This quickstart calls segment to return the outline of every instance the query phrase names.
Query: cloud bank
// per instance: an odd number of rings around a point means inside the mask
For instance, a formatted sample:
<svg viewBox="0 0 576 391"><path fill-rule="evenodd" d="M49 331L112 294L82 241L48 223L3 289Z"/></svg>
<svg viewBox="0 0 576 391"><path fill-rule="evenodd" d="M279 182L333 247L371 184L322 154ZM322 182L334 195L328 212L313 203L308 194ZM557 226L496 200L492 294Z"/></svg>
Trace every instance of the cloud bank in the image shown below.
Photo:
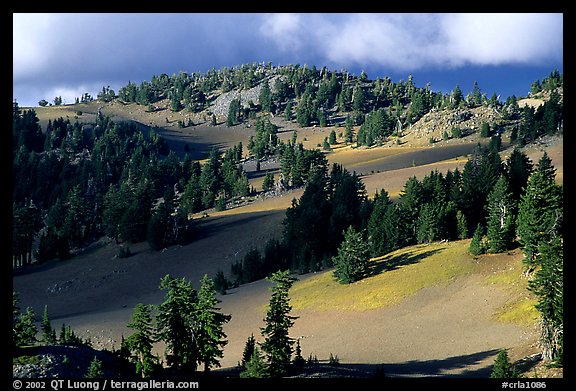
<svg viewBox="0 0 576 391"><path fill-rule="evenodd" d="M335 63L346 65L376 64L399 71L410 71L427 67L458 67L468 65L538 64L552 60L561 61L563 44L563 18L561 14L394 14L290 15L277 15L263 16L263 26L274 26L270 28L262 28L261 33L282 51L313 52L320 58Z"/></svg>
<svg viewBox="0 0 576 391"><path fill-rule="evenodd" d="M65 100L69 102L84 92L95 93L104 85L115 87L126 85L129 80L139 82L161 73L204 72L210 69L253 62L292 63L326 65L333 69L379 69L382 73L437 69L456 69L467 66L542 65L563 62L563 14L239 14L68 14L13 14L13 96L19 100L44 98L50 100L60 92L66 91Z"/></svg>

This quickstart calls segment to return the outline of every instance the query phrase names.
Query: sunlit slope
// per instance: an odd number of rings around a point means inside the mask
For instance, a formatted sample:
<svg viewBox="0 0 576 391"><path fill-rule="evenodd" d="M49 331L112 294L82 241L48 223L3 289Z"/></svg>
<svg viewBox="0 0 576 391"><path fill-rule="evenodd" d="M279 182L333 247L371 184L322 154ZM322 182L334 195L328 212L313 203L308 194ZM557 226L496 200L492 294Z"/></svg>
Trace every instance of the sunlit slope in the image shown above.
<svg viewBox="0 0 576 391"><path fill-rule="evenodd" d="M370 260L369 277L348 285L341 284L334 279L332 269L295 283L290 292L292 304L295 310L305 310L318 312L329 311L367 311L395 305L425 288L446 286L461 276L474 274L480 276L486 285L504 289L509 293L510 299L494 315L495 320L523 325L533 324L537 319L537 313L534 308L534 298L527 289L527 282L522 274L522 255L520 251L493 255L485 255L476 259L468 253L470 239L460 241L423 244L407 247Z"/></svg>

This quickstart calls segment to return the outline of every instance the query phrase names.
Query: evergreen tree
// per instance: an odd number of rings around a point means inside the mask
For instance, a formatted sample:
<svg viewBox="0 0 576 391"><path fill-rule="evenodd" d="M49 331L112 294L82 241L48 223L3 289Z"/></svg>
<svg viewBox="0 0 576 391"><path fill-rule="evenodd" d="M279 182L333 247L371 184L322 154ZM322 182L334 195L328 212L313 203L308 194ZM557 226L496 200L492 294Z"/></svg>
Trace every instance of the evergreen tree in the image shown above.
<svg viewBox="0 0 576 391"><path fill-rule="evenodd" d="M46 304L44 307L44 311L41 326L41 331L42 335L41 339L44 344L49 345L54 345L56 342L56 337L55 330L52 328L49 316L48 310L48 306Z"/></svg>
<svg viewBox="0 0 576 391"><path fill-rule="evenodd" d="M441 209L433 202L422 204L418 217L417 222L416 239L417 243L430 243L440 238L440 223Z"/></svg>
<svg viewBox="0 0 576 391"><path fill-rule="evenodd" d="M132 315L132 320L126 327L133 329L134 333L127 338L124 345L129 349L136 364L136 373L143 378L149 377L156 369L159 364L156 356L152 355L152 350L155 339L154 332L155 332L151 314L153 307L150 305L146 305L139 303L136 306Z"/></svg>
<svg viewBox="0 0 576 391"><path fill-rule="evenodd" d="M556 170L553 165L551 160L548 155L546 150L539 160L537 166L537 170L542 173L545 180L552 182L555 180Z"/></svg>
<svg viewBox="0 0 576 391"><path fill-rule="evenodd" d="M510 246L514 238L514 230L515 204L512 198L512 195L508 189L508 185L505 177L501 174L492 191L488 196L487 205L488 216L487 221L487 229L488 251L491 253L499 253L507 250Z"/></svg>
<svg viewBox="0 0 576 391"><path fill-rule="evenodd" d="M353 141L353 124L350 115L346 115L345 128L345 139L346 143L352 143Z"/></svg>
<svg viewBox="0 0 576 391"><path fill-rule="evenodd" d="M273 189L274 187L274 174L271 172L267 172L263 182L263 186L262 187L264 191L268 191Z"/></svg>
<svg viewBox="0 0 576 391"><path fill-rule="evenodd" d="M530 177L527 184L526 189L520 200L516 225L516 231L521 245L523 245L525 257L524 261L529 273L537 266L537 260L538 248L541 243L548 243L562 232L563 216L563 200L561 188L557 186L551 178L546 178L542 172L536 170Z"/></svg>
<svg viewBox="0 0 576 391"><path fill-rule="evenodd" d="M335 145L337 143L335 130L333 129L330 133L329 137L329 141L330 145Z"/></svg>
<svg viewBox="0 0 576 391"><path fill-rule="evenodd" d="M300 369L304 366L306 362L301 353L300 339L297 339L296 347L295 352L295 356L293 362L293 364L296 369Z"/></svg>
<svg viewBox="0 0 576 391"><path fill-rule="evenodd" d="M265 80L262 84L262 85L259 96L259 101L263 112L272 112L272 95L271 93L269 84L267 80Z"/></svg>
<svg viewBox="0 0 576 391"><path fill-rule="evenodd" d="M36 317L33 308L27 307L25 313L21 313L18 304L18 297L17 293L13 291L13 327L12 336L13 346L22 346L33 345L36 341L37 328L35 323Z"/></svg>
<svg viewBox="0 0 576 391"><path fill-rule="evenodd" d="M253 334L251 334L251 335L247 340L244 348L241 365L242 367L246 368L246 364L249 362L253 355L256 347L256 341Z"/></svg>
<svg viewBox="0 0 576 391"><path fill-rule="evenodd" d="M325 137L323 143L323 150L326 151L331 151L331 147L328 141L328 139L329 138Z"/></svg>
<svg viewBox="0 0 576 391"><path fill-rule="evenodd" d="M227 118L226 125L230 127L231 126L235 125L238 121L240 117L240 110L241 108L239 99L233 99L230 104Z"/></svg>
<svg viewBox="0 0 576 391"><path fill-rule="evenodd" d="M201 286L198 295L196 307L195 326L195 337L198 349L198 362L204 364L204 372L208 372L211 366L220 367L219 358L223 358L223 352L222 348L227 344L226 335L223 331L223 325L231 320L231 316L218 312L219 308L214 307L220 302L216 297L216 292L213 281L205 274L201 281Z"/></svg>
<svg viewBox="0 0 576 391"><path fill-rule="evenodd" d="M513 151L510 155L506 162L504 173L508 182L512 197L517 202L518 202L525 186L532 171L532 163L526 154L515 147Z"/></svg>
<svg viewBox="0 0 576 391"><path fill-rule="evenodd" d="M484 253L483 243L482 242L483 234L483 230L482 226L478 223L477 227L474 232L472 239L470 243L469 250L470 254L476 257L477 256L483 253Z"/></svg>
<svg viewBox="0 0 576 391"><path fill-rule="evenodd" d="M509 361L508 355L506 350L501 350L498 355L495 361L491 374L491 378L518 378L519 374L516 369Z"/></svg>
<svg viewBox="0 0 576 391"><path fill-rule="evenodd" d="M241 378L266 378L271 377L268 368L261 355L259 350L256 346L253 351L252 355L245 365L245 370L239 374Z"/></svg>
<svg viewBox="0 0 576 391"><path fill-rule="evenodd" d="M536 307L540 313L540 323L541 331L540 342L542 349L542 356L545 361L556 360L562 363L563 328L563 239L559 237L554 237L550 242L542 241L538 247L538 254L535 262L541 266L536 273L534 279L529 282L529 289L533 291L538 297L538 302Z"/></svg>
<svg viewBox="0 0 576 391"><path fill-rule="evenodd" d="M463 214L461 210L457 210L456 214L457 230L457 235L458 239L466 239L468 236L468 228L466 218L464 214Z"/></svg>
<svg viewBox="0 0 576 391"><path fill-rule="evenodd" d="M291 100L286 103L286 104L284 112L284 119L287 121L291 121L292 119L292 111L293 105Z"/></svg>
<svg viewBox="0 0 576 391"><path fill-rule="evenodd" d="M166 361L168 365L174 368L187 368L195 371L197 367L197 362L199 358L196 343L196 337L194 330L197 296L196 292L185 278L179 279L167 275L161 279L160 289L166 291L164 302L158 306L158 312L156 316L157 332L158 339L165 342L166 346Z"/></svg>
<svg viewBox="0 0 576 391"><path fill-rule="evenodd" d="M382 190L380 194L375 196L373 204L373 208L368 221L368 235L371 246L371 256L376 257L386 254L398 248L400 238L398 229L399 221L399 216L396 207L392 204L386 191Z"/></svg>
<svg viewBox="0 0 576 391"><path fill-rule="evenodd" d="M289 315L292 309L288 293L294 281L289 275L288 271L279 271L274 273L267 279L275 284L270 288L272 293L266 313L265 322L265 327L260 328L265 341L260 345L267 358L269 374L273 377L282 376L288 369L291 361L292 347L294 343L293 339L289 337L289 330L297 318ZM247 370L251 370L252 364L247 363ZM254 355L259 356L256 348Z"/></svg>
<svg viewBox="0 0 576 391"><path fill-rule="evenodd" d="M490 136L490 125L486 122L482 122L480 130L480 136L485 138Z"/></svg>
<svg viewBox="0 0 576 391"><path fill-rule="evenodd" d="M102 378L104 374L102 363L95 355L92 361L91 360L90 366L85 377L91 379Z"/></svg>
<svg viewBox="0 0 576 391"><path fill-rule="evenodd" d="M343 241L338 249L338 254L331 259L335 267L333 274L336 279L341 283L345 284L349 284L358 280L364 277L367 271L367 265L369 258L369 244L364 238L363 233L355 230L351 225L345 232Z"/></svg>

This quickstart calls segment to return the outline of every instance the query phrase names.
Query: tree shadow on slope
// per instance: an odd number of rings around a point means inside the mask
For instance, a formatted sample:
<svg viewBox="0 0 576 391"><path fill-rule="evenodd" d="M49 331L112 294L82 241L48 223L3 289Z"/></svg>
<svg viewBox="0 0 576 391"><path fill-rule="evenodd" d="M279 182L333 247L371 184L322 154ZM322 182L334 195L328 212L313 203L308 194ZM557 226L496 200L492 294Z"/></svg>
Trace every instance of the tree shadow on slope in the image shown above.
<svg viewBox="0 0 576 391"><path fill-rule="evenodd" d="M395 270L401 267L420 262L421 260L431 256L444 250L443 247L422 252L415 251L413 250L394 255L387 255L378 260L372 260L368 265L366 272L366 277L374 276L387 271Z"/></svg>
<svg viewBox="0 0 576 391"><path fill-rule="evenodd" d="M431 377L454 378L490 378L493 365L482 365L483 361L495 358L499 351L497 348L476 353L456 356L441 359L425 360L414 360L396 363L367 364L359 363L352 364L342 363L335 366L327 364L320 359L320 363L312 365L308 364L294 377L307 378L414 378Z"/></svg>

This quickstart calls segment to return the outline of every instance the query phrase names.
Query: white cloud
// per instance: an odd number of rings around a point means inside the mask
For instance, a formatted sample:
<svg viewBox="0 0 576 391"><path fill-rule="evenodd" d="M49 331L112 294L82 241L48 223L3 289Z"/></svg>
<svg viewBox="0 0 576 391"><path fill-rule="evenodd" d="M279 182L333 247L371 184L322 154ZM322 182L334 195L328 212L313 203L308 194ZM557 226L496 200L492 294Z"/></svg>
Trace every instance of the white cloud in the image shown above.
<svg viewBox="0 0 576 391"><path fill-rule="evenodd" d="M302 46L302 35L304 27L301 23L301 18L299 14L285 13L281 13L279 14L272 14L264 16L260 29L260 33L264 36L270 39L277 45L280 50L299 50Z"/></svg>
<svg viewBox="0 0 576 391"><path fill-rule="evenodd" d="M53 20L53 15L49 14L13 14L13 73L15 77L36 72L42 68L46 62L47 56L46 46L42 43L49 35L50 26Z"/></svg>
<svg viewBox="0 0 576 391"><path fill-rule="evenodd" d="M379 65L398 70L411 70L429 67L449 67L469 65L538 64L546 60L561 60L563 44L563 22L561 14L300 14L276 14L265 18L260 33L272 39L281 50L301 50L303 46L310 52L320 56L319 62L330 61L344 65Z"/></svg>
<svg viewBox="0 0 576 391"><path fill-rule="evenodd" d="M539 63L547 59L562 59L563 25L562 16L557 14L455 14L445 16L442 20L442 30L445 37L446 61L453 64L469 63L483 65L492 65L522 63L521 64Z"/></svg>

